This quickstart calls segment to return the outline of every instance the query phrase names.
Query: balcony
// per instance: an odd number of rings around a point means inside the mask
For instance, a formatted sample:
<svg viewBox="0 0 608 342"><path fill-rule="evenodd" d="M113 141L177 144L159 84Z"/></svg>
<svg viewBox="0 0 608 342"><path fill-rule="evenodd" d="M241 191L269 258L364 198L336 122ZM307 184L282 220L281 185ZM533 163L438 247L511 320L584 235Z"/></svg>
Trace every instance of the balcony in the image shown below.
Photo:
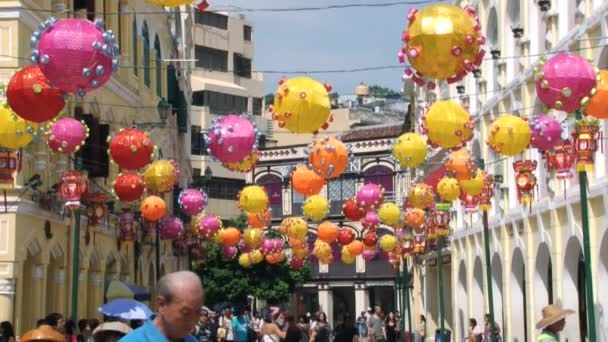
<svg viewBox="0 0 608 342"><path fill-rule="evenodd" d="M202 132L204 132L208 129L211 124L212 120L219 118L224 115L214 114L210 112L209 107L203 106L191 106L191 124L201 127ZM260 131L261 134L266 134L268 130L268 119L262 116L254 115L250 117L256 125Z"/></svg>

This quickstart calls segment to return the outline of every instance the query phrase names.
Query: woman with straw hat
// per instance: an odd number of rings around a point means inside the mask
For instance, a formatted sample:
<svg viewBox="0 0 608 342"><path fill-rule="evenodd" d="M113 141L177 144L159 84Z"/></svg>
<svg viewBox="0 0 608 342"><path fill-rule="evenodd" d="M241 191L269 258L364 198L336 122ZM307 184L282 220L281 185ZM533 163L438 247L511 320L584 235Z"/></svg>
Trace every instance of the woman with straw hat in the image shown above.
<svg viewBox="0 0 608 342"><path fill-rule="evenodd" d="M542 318L536 325L536 329L542 329L542 334L538 337L537 342L558 342L559 340L558 333L564 329L566 316L575 313L574 310L562 309L559 305L553 304L542 308Z"/></svg>

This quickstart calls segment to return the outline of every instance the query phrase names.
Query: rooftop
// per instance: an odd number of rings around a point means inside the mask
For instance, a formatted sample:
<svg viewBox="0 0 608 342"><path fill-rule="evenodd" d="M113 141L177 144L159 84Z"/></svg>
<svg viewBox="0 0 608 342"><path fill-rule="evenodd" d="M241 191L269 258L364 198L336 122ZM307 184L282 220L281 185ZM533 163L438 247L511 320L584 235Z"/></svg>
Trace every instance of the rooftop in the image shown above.
<svg viewBox="0 0 608 342"><path fill-rule="evenodd" d="M346 133L342 134L339 138L344 142L379 139L386 138L393 138L399 136L402 132L402 125L389 124L391 125L378 125L356 128Z"/></svg>

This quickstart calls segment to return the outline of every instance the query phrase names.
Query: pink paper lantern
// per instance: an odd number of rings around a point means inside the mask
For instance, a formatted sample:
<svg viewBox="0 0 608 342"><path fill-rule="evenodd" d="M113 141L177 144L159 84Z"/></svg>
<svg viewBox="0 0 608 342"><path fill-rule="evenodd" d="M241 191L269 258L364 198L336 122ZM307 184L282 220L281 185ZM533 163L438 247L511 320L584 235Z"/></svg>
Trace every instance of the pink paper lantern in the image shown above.
<svg viewBox="0 0 608 342"><path fill-rule="evenodd" d="M273 243L272 239L268 239L267 237L262 243L260 247L260 251L264 254L269 254L273 252L274 243Z"/></svg>
<svg viewBox="0 0 608 342"><path fill-rule="evenodd" d="M376 212L372 211L368 211L363 219L361 219L361 223L364 228L372 230L377 228L380 224L380 220L379 216Z"/></svg>
<svg viewBox="0 0 608 342"><path fill-rule="evenodd" d="M357 204L362 210L366 211L375 210L381 205L383 201L384 189L380 185L373 183L369 183L362 186L357 192L356 197Z"/></svg>
<svg viewBox="0 0 608 342"><path fill-rule="evenodd" d="M53 87L58 88L66 92L82 96L91 91L104 85L110 78L119 65L118 59L119 49L115 35L110 31L103 31L103 21L98 19L94 23L86 19L69 18L58 20L51 18L40 25L40 31L35 31L31 39L31 45L34 49L32 55L32 61L39 64L41 70Z"/></svg>
<svg viewBox="0 0 608 342"><path fill-rule="evenodd" d="M184 224L179 218L171 217L166 217L160 221L160 238L164 240L175 240L179 238L184 228Z"/></svg>
<svg viewBox="0 0 608 342"><path fill-rule="evenodd" d="M561 137L562 129L559 121L552 116L546 115L542 115L530 119L529 122L532 134L531 139L531 146L541 151L546 151L551 149L559 143L561 142Z"/></svg>
<svg viewBox="0 0 608 342"><path fill-rule="evenodd" d="M47 143L50 149L56 152L68 154L76 152L83 145L85 140L88 135L88 128L82 122L70 117L66 117L58 120L53 123L48 133L49 137Z"/></svg>
<svg viewBox="0 0 608 342"><path fill-rule="evenodd" d="M589 100L589 97L597 82L597 76L593 66L587 60L580 56L568 53L562 53L553 57L543 64L541 71L536 75L536 89L539 100L549 108L569 112L573 112L582 107L586 106Z"/></svg>
<svg viewBox="0 0 608 342"><path fill-rule="evenodd" d="M199 222L199 232L200 236L207 239L215 236L220 229L222 225L221 221L217 216L211 215L205 215Z"/></svg>
<svg viewBox="0 0 608 342"><path fill-rule="evenodd" d="M250 155L252 152L257 150L257 139L259 135L259 131L252 122L244 117L233 115L228 115L218 120L214 120L208 134L204 138L209 147L208 152L223 163L232 163L239 162Z"/></svg>
<svg viewBox="0 0 608 342"><path fill-rule="evenodd" d="M361 254L363 259L368 262L372 261L375 257L376 257L377 253L375 250L366 248L366 249L363 250L362 254Z"/></svg>
<svg viewBox="0 0 608 342"><path fill-rule="evenodd" d="M196 189L185 189L179 194L178 202L183 213L189 216L194 216L203 211L207 204L207 195L203 192Z"/></svg>
<svg viewBox="0 0 608 342"><path fill-rule="evenodd" d="M248 253L252 251L252 249L248 246L247 245L242 239L238 244L238 249L239 249L241 253Z"/></svg>
<svg viewBox="0 0 608 342"><path fill-rule="evenodd" d="M237 256L238 252L237 248L234 246L227 246L223 248L223 254L225 259L230 260L234 259Z"/></svg>

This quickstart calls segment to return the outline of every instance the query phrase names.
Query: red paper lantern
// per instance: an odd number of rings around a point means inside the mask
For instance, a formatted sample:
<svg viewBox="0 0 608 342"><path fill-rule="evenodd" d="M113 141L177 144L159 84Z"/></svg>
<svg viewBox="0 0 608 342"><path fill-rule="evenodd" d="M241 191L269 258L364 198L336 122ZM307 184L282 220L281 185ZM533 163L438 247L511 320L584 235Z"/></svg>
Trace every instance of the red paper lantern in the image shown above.
<svg viewBox="0 0 608 342"><path fill-rule="evenodd" d="M60 194L62 198L66 201L65 205L68 207L76 207L80 206L80 199L81 195L85 193L87 189L87 177L79 171L70 170L63 173L61 177Z"/></svg>
<svg viewBox="0 0 608 342"><path fill-rule="evenodd" d="M562 180L571 179L573 175L572 169L576 160L576 153L572 142L568 139L564 140L546 153L548 168L551 170L555 170L557 179Z"/></svg>
<svg viewBox="0 0 608 342"><path fill-rule="evenodd" d="M9 189L14 187L14 177L16 173L20 171L21 165L21 153L16 151L0 151L0 189Z"/></svg>
<svg viewBox="0 0 608 342"><path fill-rule="evenodd" d="M344 216L348 219L352 221L358 221L362 219L365 215L365 212L359 208L354 198L351 198L346 200L343 205L343 209L342 211Z"/></svg>
<svg viewBox="0 0 608 342"><path fill-rule="evenodd" d="M470 214L470 215L476 212L477 212L480 199L479 195L472 196L467 194L463 192L461 195L460 199L465 211L465 213Z"/></svg>
<svg viewBox="0 0 608 342"><path fill-rule="evenodd" d="M88 192L82 195L83 202L87 204L87 214L88 222L93 225L97 224L100 221L106 216L107 210L105 204L105 195L101 193L88 193Z"/></svg>
<svg viewBox="0 0 608 342"><path fill-rule="evenodd" d="M128 172L119 175L116 179L113 186L113 190L117 197L122 201L126 202L130 202L138 200L144 192L145 186L143 179L140 175L135 173Z"/></svg>
<svg viewBox="0 0 608 342"><path fill-rule="evenodd" d="M51 87L46 78L42 73L38 65L29 65L16 72L10 80L6 92L7 102L13 111L22 118L29 121L40 123L50 120L57 116L65 106L65 101L61 90Z"/></svg>
<svg viewBox="0 0 608 342"><path fill-rule="evenodd" d="M593 171L594 159L594 155L598 147L597 143L599 131L599 122L594 119L583 119L577 121L575 125L575 133L573 133L574 147L577 157L577 166L576 164L577 171L585 171L589 172Z"/></svg>
<svg viewBox="0 0 608 342"><path fill-rule="evenodd" d="M349 245L350 243L354 241L355 237L355 233L350 229L346 228L342 228L339 232L338 237L338 242L343 246Z"/></svg>
<svg viewBox="0 0 608 342"><path fill-rule="evenodd" d="M536 170L537 165L537 161L527 160L513 162L513 168L517 174L515 178L517 190L518 190L518 197L521 204L526 204L531 206L531 203L533 199L533 191L537 181L535 176L533 172Z"/></svg>
<svg viewBox="0 0 608 342"><path fill-rule="evenodd" d="M437 210L432 212L430 216L433 222L433 226L436 230L437 237L448 237L449 233L450 213L447 211Z"/></svg>
<svg viewBox="0 0 608 342"><path fill-rule="evenodd" d="M494 194L494 176L488 174L484 172L484 184L481 192L479 195L479 207L481 211L488 211L491 207L491 200Z"/></svg>
<svg viewBox="0 0 608 342"><path fill-rule="evenodd" d="M362 240L364 245L367 247L374 247L377 245L378 239L377 234L373 231L366 231L368 232L364 233L363 238Z"/></svg>
<svg viewBox="0 0 608 342"><path fill-rule="evenodd" d="M155 145L154 145L148 134L140 130L132 128L133 129L128 129L122 130L113 136L110 143L110 156L115 163L119 165L120 168L128 170L136 170L141 168L152 162Z"/></svg>

